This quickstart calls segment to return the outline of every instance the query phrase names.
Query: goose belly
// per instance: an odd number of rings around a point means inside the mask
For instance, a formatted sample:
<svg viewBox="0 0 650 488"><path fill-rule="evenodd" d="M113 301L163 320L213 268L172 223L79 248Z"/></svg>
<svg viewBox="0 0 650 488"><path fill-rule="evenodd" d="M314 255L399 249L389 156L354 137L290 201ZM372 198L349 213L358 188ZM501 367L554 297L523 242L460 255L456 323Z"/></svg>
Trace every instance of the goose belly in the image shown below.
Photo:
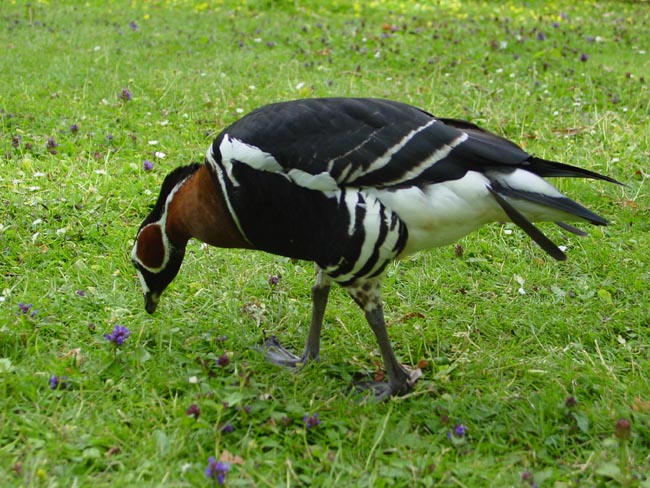
<svg viewBox="0 0 650 488"><path fill-rule="evenodd" d="M400 258L420 250L448 245L477 229L486 223L499 220L507 220L506 215L487 188L489 181L483 174L469 171L464 177L457 180L400 189L375 189L376 197L387 207L394 211L405 224L408 230L408 239Z"/></svg>

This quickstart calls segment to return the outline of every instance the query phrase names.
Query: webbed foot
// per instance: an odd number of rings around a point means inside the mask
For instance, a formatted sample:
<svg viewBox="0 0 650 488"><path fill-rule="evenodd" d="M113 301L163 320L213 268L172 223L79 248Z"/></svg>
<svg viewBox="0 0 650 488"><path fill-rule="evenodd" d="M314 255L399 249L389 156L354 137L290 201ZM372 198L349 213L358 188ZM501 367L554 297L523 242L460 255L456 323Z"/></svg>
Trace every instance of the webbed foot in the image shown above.
<svg viewBox="0 0 650 488"><path fill-rule="evenodd" d="M283 346L276 336L271 336L265 340L263 344L257 348L260 352L264 353L266 360L273 364L293 369L297 368L305 364L309 360L304 353L303 356L297 356Z"/></svg>
<svg viewBox="0 0 650 488"><path fill-rule="evenodd" d="M370 393L372 398L377 401L383 401L388 399L393 396L399 396L407 394L413 387L422 374L421 369L412 369L401 364L400 370L405 374L399 374L399 381L364 381L358 382L353 385L356 390L361 393Z"/></svg>

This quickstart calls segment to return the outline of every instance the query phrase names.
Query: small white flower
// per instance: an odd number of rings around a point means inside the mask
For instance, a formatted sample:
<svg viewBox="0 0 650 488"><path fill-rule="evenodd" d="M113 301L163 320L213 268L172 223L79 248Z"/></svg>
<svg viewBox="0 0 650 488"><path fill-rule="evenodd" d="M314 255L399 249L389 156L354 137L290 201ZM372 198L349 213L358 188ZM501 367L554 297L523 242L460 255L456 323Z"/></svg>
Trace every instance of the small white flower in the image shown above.
<svg viewBox="0 0 650 488"><path fill-rule="evenodd" d="M46 176L46 174L42 172L37 172L32 176L37 177L42 177Z"/></svg>
<svg viewBox="0 0 650 488"><path fill-rule="evenodd" d="M148 144L151 145L157 145L158 143L158 141L156 140L152 140L148 141Z"/></svg>
<svg viewBox="0 0 650 488"><path fill-rule="evenodd" d="M567 246L561 245L557 247L563 252L565 252L567 250Z"/></svg>
<svg viewBox="0 0 650 488"><path fill-rule="evenodd" d="M154 155L156 158L163 159L166 157L166 154L163 152L158 151L154 153Z"/></svg>
<svg viewBox="0 0 650 488"><path fill-rule="evenodd" d="M302 89L305 85L305 83L303 82L298 82L300 83L297 83L295 88L297 89L295 90L299 90Z"/></svg>
<svg viewBox="0 0 650 488"><path fill-rule="evenodd" d="M242 108L238 108L234 111L236 111L236 113L240 114L244 113L244 109Z"/></svg>
<svg viewBox="0 0 650 488"><path fill-rule="evenodd" d="M37 191L41 189L39 186L31 186L27 188L31 191Z"/></svg>
<svg viewBox="0 0 650 488"><path fill-rule="evenodd" d="M161 126L165 126L169 124L169 120L162 120L164 121L160 121L159 123Z"/></svg>
<svg viewBox="0 0 650 488"><path fill-rule="evenodd" d="M43 222L41 218L37 219L32 222L32 226L35 226L41 224Z"/></svg>
<svg viewBox="0 0 650 488"><path fill-rule="evenodd" d="M526 294L526 292L524 288L525 281L521 276L517 275L514 276L516 282L520 285L518 292L519 294L524 295Z"/></svg>
<svg viewBox="0 0 650 488"><path fill-rule="evenodd" d="M504 234L509 235L511 235L513 233L512 229L504 229Z"/></svg>
<svg viewBox="0 0 650 488"><path fill-rule="evenodd" d="M198 379L197 376L191 376L190 378L189 376L188 382L191 384L196 384L198 383Z"/></svg>
<svg viewBox="0 0 650 488"><path fill-rule="evenodd" d="M102 169L97 169L99 170L95 170L95 173L101 175L105 175L107 174L106 170Z"/></svg>
<svg viewBox="0 0 650 488"><path fill-rule="evenodd" d="M66 234L67 230L68 230L67 227L63 227L56 230L56 235L59 236Z"/></svg>

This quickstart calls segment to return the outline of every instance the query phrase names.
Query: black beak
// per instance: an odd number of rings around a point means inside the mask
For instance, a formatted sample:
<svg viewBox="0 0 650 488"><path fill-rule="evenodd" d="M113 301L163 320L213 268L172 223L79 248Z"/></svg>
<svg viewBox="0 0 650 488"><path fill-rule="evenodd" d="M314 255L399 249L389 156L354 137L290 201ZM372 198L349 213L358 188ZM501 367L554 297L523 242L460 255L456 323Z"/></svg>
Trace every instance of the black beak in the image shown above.
<svg viewBox="0 0 650 488"><path fill-rule="evenodd" d="M149 314L153 314L157 307L159 300L160 296L161 295L150 292L146 293L144 298L145 300L145 309Z"/></svg>

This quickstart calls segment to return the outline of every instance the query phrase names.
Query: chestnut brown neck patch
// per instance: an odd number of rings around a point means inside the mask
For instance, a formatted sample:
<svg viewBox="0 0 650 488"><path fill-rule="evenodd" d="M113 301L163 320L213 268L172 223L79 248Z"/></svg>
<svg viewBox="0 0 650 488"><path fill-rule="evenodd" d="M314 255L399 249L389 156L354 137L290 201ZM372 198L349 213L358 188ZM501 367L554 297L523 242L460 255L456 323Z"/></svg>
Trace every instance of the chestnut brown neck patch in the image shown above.
<svg viewBox="0 0 650 488"><path fill-rule="evenodd" d="M154 269L161 268L163 264L165 255L165 249L162 236L162 231L160 225L156 224L151 224L144 227L140 232L137 239L137 257L144 266Z"/></svg>

